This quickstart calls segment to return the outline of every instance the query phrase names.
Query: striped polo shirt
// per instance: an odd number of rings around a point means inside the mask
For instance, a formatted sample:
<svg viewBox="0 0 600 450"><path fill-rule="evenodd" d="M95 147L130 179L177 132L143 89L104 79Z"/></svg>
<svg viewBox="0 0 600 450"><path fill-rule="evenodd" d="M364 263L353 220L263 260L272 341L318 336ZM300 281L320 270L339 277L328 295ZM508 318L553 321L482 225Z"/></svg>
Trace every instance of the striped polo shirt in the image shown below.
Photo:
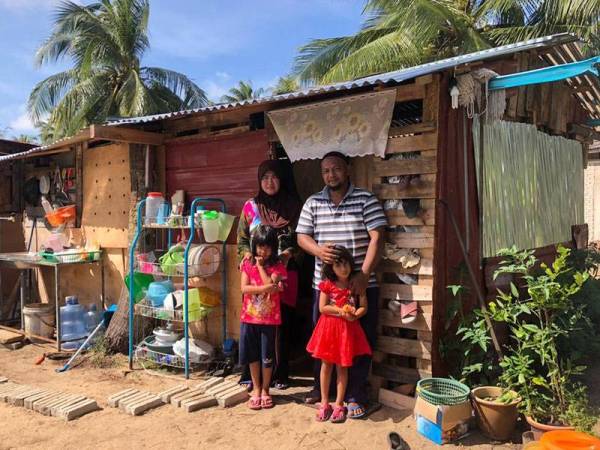
<svg viewBox="0 0 600 450"><path fill-rule="evenodd" d="M337 206L331 201L328 187L308 198L302 209L296 232L312 236L319 245L332 243L346 247L353 256L356 264L355 270L360 270L364 261L370 240L368 232L377 228L387 226L387 221L382 206L373 193L356 187L350 184L348 191L342 201ZM315 268L312 287L316 289L321 279L322 260L315 258ZM368 286L377 286L375 274L371 273Z"/></svg>

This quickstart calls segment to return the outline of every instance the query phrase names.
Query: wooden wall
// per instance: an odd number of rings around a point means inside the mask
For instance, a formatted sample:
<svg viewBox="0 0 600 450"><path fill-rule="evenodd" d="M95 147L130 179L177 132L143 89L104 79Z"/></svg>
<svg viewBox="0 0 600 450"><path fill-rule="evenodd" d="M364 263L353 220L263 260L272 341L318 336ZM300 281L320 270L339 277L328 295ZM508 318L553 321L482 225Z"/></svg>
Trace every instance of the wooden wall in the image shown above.
<svg viewBox="0 0 600 450"><path fill-rule="evenodd" d="M386 210L390 228L386 233L386 242L393 243L399 248L413 250L420 255L420 263L415 267L404 269L400 263L384 260L379 267L378 274L381 283L379 332L374 358L372 385L379 390L380 401L391 406L410 406L411 400L396 392L403 389L402 384L414 384L419 378L432 375L432 368L434 299L433 295L435 254L434 243L437 221L435 203L437 177L439 80L437 76L427 76L416 79L414 83L397 87L397 109L408 102L422 104L422 114L414 123L391 127L385 159L374 158L372 167L373 191L384 204L386 200L420 199L420 210L417 217L410 218L401 210ZM394 299L419 302L417 321L406 325L387 308L388 301ZM413 175L408 185L390 183L388 177ZM413 274L416 284L404 284L395 273ZM391 159L395 154L411 152L415 156L410 159Z"/></svg>

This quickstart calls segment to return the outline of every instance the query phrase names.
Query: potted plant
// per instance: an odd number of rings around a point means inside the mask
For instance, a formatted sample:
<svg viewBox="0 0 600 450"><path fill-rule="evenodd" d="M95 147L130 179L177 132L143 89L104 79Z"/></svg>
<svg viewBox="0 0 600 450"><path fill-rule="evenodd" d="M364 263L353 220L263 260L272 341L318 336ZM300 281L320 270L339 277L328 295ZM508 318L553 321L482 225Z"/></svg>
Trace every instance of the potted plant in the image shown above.
<svg viewBox="0 0 600 450"><path fill-rule="evenodd" d="M512 435L516 425L519 414L518 410L518 406L521 400L517 393L512 390L507 390L500 387L492 386L481 386L472 390L473 406L476 414L476 418L478 426L483 433L494 440L504 441L509 439Z"/></svg>
<svg viewBox="0 0 600 450"><path fill-rule="evenodd" d="M552 429L576 428L588 432L596 422L596 414L589 407L585 387L576 381L576 377L582 374L586 367L579 365L567 354L559 352L561 339L568 339L569 335L585 317L585 307L572 300L588 278L588 272L575 270L568 265L569 249L558 246L556 260L549 266L538 262L531 251L518 251L514 248L502 251L500 255L506 257L494 275L513 274L523 288L519 289L512 281L507 292L500 290L495 301L489 303L487 311L478 314L488 314L492 321L505 323L509 330L509 340L499 364L502 370L499 380L503 386L516 392L521 399L519 407L536 435Z"/></svg>

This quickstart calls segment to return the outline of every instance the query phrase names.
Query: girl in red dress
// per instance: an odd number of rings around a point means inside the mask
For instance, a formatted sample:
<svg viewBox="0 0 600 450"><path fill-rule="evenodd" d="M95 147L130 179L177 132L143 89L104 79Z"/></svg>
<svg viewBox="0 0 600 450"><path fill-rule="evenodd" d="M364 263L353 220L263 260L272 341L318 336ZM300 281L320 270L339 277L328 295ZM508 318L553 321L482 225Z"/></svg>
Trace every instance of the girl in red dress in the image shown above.
<svg viewBox="0 0 600 450"><path fill-rule="evenodd" d="M313 357L322 360L320 375L321 393L321 403L316 417L317 421L326 421L330 418L333 423L340 423L346 420L346 409L344 405L344 400L348 377L348 367L352 366L354 357L366 354L371 354L371 349L358 319L365 315L367 311L367 301L365 293L357 298L351 295L350 280L354 267L354 260L349 251L343 247L338 247L340 254L339 259L332 264L323 264L322 273L322 281L319 285L320 294L319 303L319 310L321 314L306 349ZM333 408L329 403L328 395L332 371L335 365L337 374L337 391L335 404Z"/></svg>

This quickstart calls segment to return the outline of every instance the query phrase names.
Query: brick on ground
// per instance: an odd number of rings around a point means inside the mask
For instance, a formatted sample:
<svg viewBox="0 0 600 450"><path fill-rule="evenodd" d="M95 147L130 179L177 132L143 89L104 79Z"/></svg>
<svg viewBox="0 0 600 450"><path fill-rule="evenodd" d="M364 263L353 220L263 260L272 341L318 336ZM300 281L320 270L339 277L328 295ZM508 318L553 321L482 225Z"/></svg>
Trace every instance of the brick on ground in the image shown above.
<svg viewBox="0 0 600 450"><path fill-rule="evenodd" d="M65 420L68 421L75 419L89 413L100 409L98 406L96 401L91 399L87 399L72 405L62 410L59 416Z"/></svg>
<svg viewBox="0 0 600 450"><path fill-rule="evenodd" d="M181 406L185 411L189 413L197 410L212 407L217 405L217 401L214 397L209 395L204 394L198 397L184 401Z"/></svg>
<svg viewBox="0 0 600 450"><path fill-rule="evenodd" d="M159 393L158 395L165 403L169 403L172 397L177 394L181 393L188 390L189 388L185 385L178 385Z"/></svg>
<svg viewBox="0 0 600 450"><path fill-rule="evenodd" d="M130 396L138 394L140 392L139 390L130 388L119 392L110 396L108 399L108 402L109 406L117 408L120 400Z"/></svg>

